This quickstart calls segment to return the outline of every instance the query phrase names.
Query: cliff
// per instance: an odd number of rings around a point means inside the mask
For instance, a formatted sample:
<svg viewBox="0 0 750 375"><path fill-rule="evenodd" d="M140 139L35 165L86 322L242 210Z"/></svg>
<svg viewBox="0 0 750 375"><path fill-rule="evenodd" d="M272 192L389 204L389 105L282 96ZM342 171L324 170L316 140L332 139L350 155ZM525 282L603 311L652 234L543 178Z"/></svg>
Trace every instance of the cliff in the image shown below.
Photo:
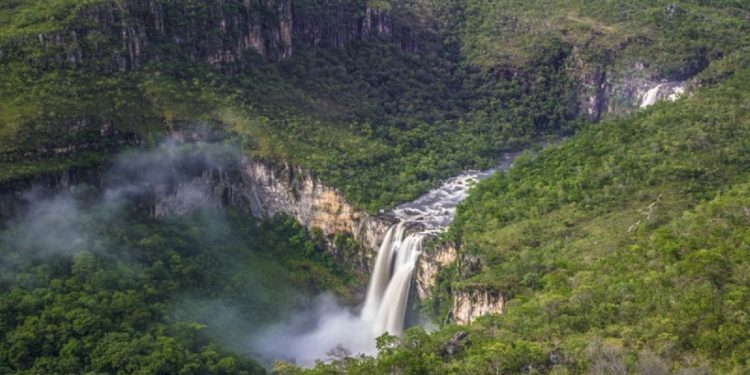
<svg viewBox="0 0 750 375"><path fill-rule="evenodd" d="M238 170L209 169L203 172L199 178L195 181L205 186L218 201L225 205L247 210L260 219L280 214L289 215L311 231L319 231L327 241L328 247L338 259L355 266L364 273L369 271L369 261L392 222L388 217L372 216L346 201L337 190L322 183L308 172L299 167L286 164L276 164L246 157L241 157ZM333 239L342 234L349 235L364 246L366 252L358 254L341 254ZM353 259L345 259L348 255Z"/></svg>
<svg viewBox="0 0 750 375"><path fill-rule="evenodd" d="M604 62L594 62L581 57L585 53L583 47L574 47L566 62L566 68L574 81L577 82L577 92L579 111L589 122L597 122L604 116L608 115L617 116L630 114L637 109L651 105L660 100L676 100L679 96L686 95L684 81L665 79L648 67L646 63L640 61L624 66L614 63L607 58L603 58Z"/></svg>
<svg viewBox="0 0 750 375"><path fill-rule="evenodd" d="M438 273L440 272L441 268L449 266L455 262L457 258L457 250L455 244L448 243L426 251L422 254L417 262L415 272L415 288L420 301L426 301L433 297L433 290L436 285Z"/></svg>
<svg viewBox="0 0 750 375"><path fill-rule="evenodd" d="M415 28L395 21L388 10L369 7L365 1L348 2L275 0L227 0L206 2L190 0L175 1L141 0L117 0L82 7L61 30L15 38L0 45L0 61L5 57L12 58L14 50L37 50L41 52L29 57L36 67L69 67L86 65L104 73L136 69L151 60L159 60L172 56L176 49L193 60L217 66L233 65L229 69L238 69L246 57L258 54L272 61L280 61L293 56L295 47L342 48L352 42L369 38L380 38L394 42L406 51L414 51L418 48Z"/></svg>
<svg viewBox="0 0 750 375"><path fill-rule="evenodd" d="M503 312L505 300L501 293L493 290L482 287L470 287L453 291L453 305L450 313L453 321L460 325L465 325L470 323L482 316L490 314L499 314Z"/></svg>
<svg viewBox="0 0 750 375"><path fill-rule="evenodd" d="M318 231L326 241L328 250L340 261L353 267L363 274L369 273L374 256L388 228L395 223L396 219L384 215L373 216L347 202L337 190L324 184L303 168L285 163L276 163L242 156L236 163L225 166L212 166L188 172L194 177L175 183L160 183L152 185L149 192L141 198L140 206L155 216L163 216L171 213L183 215L196 207L180 207L180 192L191 191L187 186L209 193L215 203L248 211L255 217L266 218L281 214L289 215L311 231ZM57 174L53 173L39 175L16 181L13 186L4 186L0 195L0 217L9 218L19 212L31 197L30 192L34 194L52 194L71 190L74 186L82 184L98 187L105 187L106 175L104 166L93 168L73 168ZM457 260L457 250L455 245L449 243L423 253L417 263L414 278L416 297L423 302L432 298L440 268L452 265ZM460 291L454 295L452 314L454 320L460 324L465 324L484 314L502 312L502 296L498 302L499 294L474 290L470 292ZM338 248L334 239L342 234L348 235L363 245L362 252L347 253Z"/></svg>

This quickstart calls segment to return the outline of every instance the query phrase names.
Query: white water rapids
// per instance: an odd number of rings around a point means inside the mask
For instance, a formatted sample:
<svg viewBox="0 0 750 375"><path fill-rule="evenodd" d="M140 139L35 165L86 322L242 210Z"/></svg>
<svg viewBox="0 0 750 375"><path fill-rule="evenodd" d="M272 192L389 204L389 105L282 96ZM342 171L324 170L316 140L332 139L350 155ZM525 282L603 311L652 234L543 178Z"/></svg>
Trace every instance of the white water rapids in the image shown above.
<svg viewBox="0 0 750 375"><path fill-rule="evenodd" d="M485 171L469 171L448 180L441 186L430 191L414 201L400 205L389 214L399 219L399 223L389 228L379 248L364 304L359 314L337 305L330 296L321 298L315 311L300 315L268 329L254 340L253 347L261 356L271 359L285 359L303 366L314 365L315 361L328 359L336 348L345 348L346 354L372 354L376 352L375 339L385 333L400 335L404 330L413 273L422 250L422 242L425 237L443 231L454 218L457 206L467 195L473 183L498 171L508 169L518 153L509 153L504 155L498 167Z"/></svg>

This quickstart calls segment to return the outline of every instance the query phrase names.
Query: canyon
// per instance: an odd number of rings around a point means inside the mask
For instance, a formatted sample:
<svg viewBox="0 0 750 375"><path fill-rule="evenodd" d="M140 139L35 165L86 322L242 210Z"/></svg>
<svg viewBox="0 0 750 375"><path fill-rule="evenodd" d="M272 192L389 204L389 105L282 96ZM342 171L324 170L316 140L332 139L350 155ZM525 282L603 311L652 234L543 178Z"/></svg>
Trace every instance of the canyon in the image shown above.
<svg viewBox="0 0 750 375"><path fill-rule="evenodd" d="M418 233L427 238L435 237L445 229L455 214L455 207L467 194L471 184L498 171L508 169L519 152L504 155L496 168L482 172L468 172L451 179L414 201L403 204L392 211L373 215L349 203L338 190L325 184L303 168L285 163L276 163L240 155L229 165L215 165L191 172L194 178L184 181L155 183L139 205L156 218L172 214L184 215L194 208L179 206L188 187L208 192L214 202L246 211L258 218L268 218L281 214L290 216L310 231L322 234L326 247L337 260L352 267L364 275L371 274L378 251L389 229L399 222L409 223L409 231ZM32 197L69 191L79 185L88 185L101 188L105 182L105 167L67 170L59 174L40 175L16 182L13 186L5 187L0 195L0 217L9 218L22 211ZM458 258L456 244L444 243L427 249L414 259L413 282L417 300L426 301L433 297L433 292L440 269L451 266ZM502 308L501 294L486 292L477 300L465 296L455 299L451 317L459 324L467 324L481 315L500 312ZM335 237L348 235L361 245L360 251L347 253L337 247ZM182 142L199 140L202 136L197 133L174 133L169 138Z"/></svg>

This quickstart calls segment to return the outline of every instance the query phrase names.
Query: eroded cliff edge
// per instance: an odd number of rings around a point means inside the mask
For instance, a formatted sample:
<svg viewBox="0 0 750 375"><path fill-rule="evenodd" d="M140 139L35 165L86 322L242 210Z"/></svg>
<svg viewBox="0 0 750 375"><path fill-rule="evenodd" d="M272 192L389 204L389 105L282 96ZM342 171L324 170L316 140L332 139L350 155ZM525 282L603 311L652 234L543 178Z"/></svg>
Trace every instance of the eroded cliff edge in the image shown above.
<svg viewBox="0 0 750 375"><path fill-rule="evenodd" d="M122 0L117 2L107 1L81 6L64 30L27 36L0 47L0 60L26 45L40 46L47 53L30 58L32 65L52 68L73 67L86 63L98 62L98 70L112 72L136 69L149 61L164 59L170 52L161 48L169 43L194 60L212 65L235 64L232 69L246 57L258 54L272 61L279 61L292 57L295 47L341 48L350 42L372 38L380 38L393 42L405 51L418 50L417 36L422 32L417 24L398 23L392 15L395 10L370 6L364 1L340 2L277 0L256 0L200 2L194 1Z"/></svg>

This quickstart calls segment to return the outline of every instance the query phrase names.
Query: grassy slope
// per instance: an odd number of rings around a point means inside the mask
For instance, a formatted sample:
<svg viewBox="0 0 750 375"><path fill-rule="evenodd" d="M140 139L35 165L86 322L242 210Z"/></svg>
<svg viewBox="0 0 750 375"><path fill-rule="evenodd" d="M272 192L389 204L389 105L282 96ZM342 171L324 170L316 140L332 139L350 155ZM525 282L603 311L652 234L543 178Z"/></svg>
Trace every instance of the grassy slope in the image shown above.
<svg viewBox="0 0 750 375"><path fill-rule="evenodd" d="M514 1L492 2L469 0L467 4L467 20L464 34L465 52L472 62L486 66L523 66L551 44L558 41L585 48L584 55L607 62L613 55L624 64L644 61L651 64L655 73L662 77L686 77L702 69L709 61L728 54L737 48L748 45L750 25L745 18L750 9L746 2L729 0L707 2L695 1L609 1L605 2L588 0L562 1Z"/></svg>
<svg viewBox="0 0 750 375"><path fill-rule="evenodd" d="M295 57L274 66L258 56L248 58L244 71L228 78L203 65L191 63L170 45L157 46L167 58L129 73L101 74L102 61L112 58L106 53L92 57L87 51L104 51L95 45L118 45L104 36L80 39L85 63L73 69L27 63L30 57L46 56L49 62L61 50L40 48L32 39L22 39L38 31L51 31L77 21L73 16L79 8L64 2L48 8L37 2L7 4L8 14L38 14L37 19L51 20L49 25L0 23L7 36L0 40L5 50L0 77L0 150L10 158L4 181L56 169L53 162L16 166L26 152L72 144L89 145L99 137L99 128L110 126L122 133L134 133L144 137L198 121L223 125L243 137L250 153L263 157L283 159L308 167L329 183L340 188L349 199L373 211L414 197L444 178L468 167L489 167L500 152L527 142L543 134L560 132L573 117L570 102L556 100L565 93L567 83L561 74L529 85L525 76L490 85L480 83L493 75L478 75L467 85L456 43L444 45L442 39L427 40L418 54L406 54L390 44L378 40L350 45L345 50L308 50L297 48ZM488 107L493 109L491 117L479 110Z"/></svg>
<svg viewBox="0 0 750 375"><path fill-rule="evenodd" d="M453 231L463 239L463 252L482 258L481 270L454 285L457 289L467 284L491 285L507 293L512 299L504 316L478 324L512 330L514 336L544 344L545 349L566 348L575 356L585 357L582 348L596 337L609 341L631 359L643 348L659 353L668 364L687 368L691 357L722 372L747 370L747 348L750 338L744 324L750 296L750 281L747 277L747 234L750 170L750 94L746 89L750 79L750 71L744 70L724 84L706 89L675 104L661 104L630 119L604 123L584 131L562 145L524 161L506 175L497 176L479 185L462 207Z"/></svg>
<svg viewBox="0 0 750 375"><path fill-rule="evenodd" d="M750 369L748 315L750 308L750 246L750 106L750 73L745 64L731 65L738 72L723 82L674 103L663 103L625 119L590 126L562 144L522 160L507 174L497 175L479 184L461 208L450 234L462 242L461 255L480 259L480 266L473 270L460 267L443 273L441 287L459 289L470 285L500 289L509 299L502 315L485 317L467 327L446 326L430 336L415 328L393 346L385 345L377 359L348 359L317 367L313 373L337 370L352 373L420 372L473 374L478 373L647 373L664 374L682 369L690 373L744 374ZM471 334L456 354L446 354L445 345L460 330Z"/></svg>

